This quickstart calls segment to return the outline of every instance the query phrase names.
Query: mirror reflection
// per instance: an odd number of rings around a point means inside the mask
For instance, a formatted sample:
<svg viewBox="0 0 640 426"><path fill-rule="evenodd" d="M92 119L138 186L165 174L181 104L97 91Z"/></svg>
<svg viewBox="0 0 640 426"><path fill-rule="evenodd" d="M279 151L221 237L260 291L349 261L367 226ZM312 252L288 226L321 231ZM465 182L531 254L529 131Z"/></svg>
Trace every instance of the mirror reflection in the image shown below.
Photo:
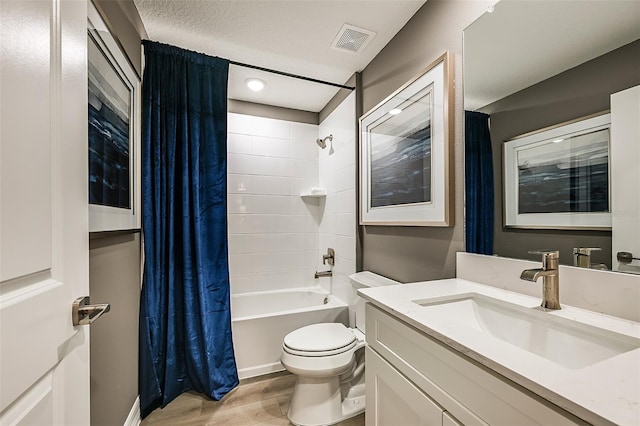
<svg viewBox="0 0 640 426"><path fill-rule="evenodd" d="M598 228L538 226L519 228L505 225L504 214L505 204L515 202L504 195L504 143L611 111L611 95L640 85L640 2L619 0L605 1L549 1L503 0L464 30L464 99L466 114L466 153L467 217L480 219L476 224L467 224L468 251L490 253L502 256L537 260L537 256L527 253L537 249L556 249L560 251L560 264L571 265L579 261L592 267L631 271L640 268L623 256L624 264L616 259L618 249L640 258L640 241L622 248L615 244L612 236L623 234L625 229ZM625 188L614 188L616 168L610 156L609 179L611 198L634 196L640 200L639 182ZM469 144L484 131L473 122L483 121L490 140L479 152ZM480 173L483 155L490 166L493 177ZM638 229L640 220L636 211L631 225ZM489 197L487 188L493 188L493 200ZM622 143L612 138L611 145L618 143L617 148ZM617 213L612 206L612 217Z"/></svg>

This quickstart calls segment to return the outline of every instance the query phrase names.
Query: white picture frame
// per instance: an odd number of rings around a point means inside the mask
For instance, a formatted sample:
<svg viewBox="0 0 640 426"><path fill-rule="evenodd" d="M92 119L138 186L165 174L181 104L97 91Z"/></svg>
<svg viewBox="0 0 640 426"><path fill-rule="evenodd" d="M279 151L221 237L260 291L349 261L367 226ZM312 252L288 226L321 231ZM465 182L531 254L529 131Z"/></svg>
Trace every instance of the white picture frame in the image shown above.
<svg viewBox="0 0 640 426"><path fill-rule="evenodd" d="M138 231L141 227L141 180L140 141L141 135L140 118L140 80L120 46L113 36L93 3L89 0L87 34L89 93L88 141L89 161L88 179L89 227L89 232L122 231ZM104 135L98 144L96 134Z"/></svg>
<svg viewBox="0 0 640 426"><path fill-rule="evenodd" d="M453 186L453 168L450 163L453 153L453 72L452 55L447 51L416 76L360 118L359 175L360 201L360 225L410 226L454 226Z"/></svg>
<svg viewBox="0 0 640 426"><path fill-rule="evenodd" d="M610 162L609 155L611 114L601 114L572 121L521 136L504 143L503 156L504 182L504 226L513 228L606 230L611 229Z"/></svg>

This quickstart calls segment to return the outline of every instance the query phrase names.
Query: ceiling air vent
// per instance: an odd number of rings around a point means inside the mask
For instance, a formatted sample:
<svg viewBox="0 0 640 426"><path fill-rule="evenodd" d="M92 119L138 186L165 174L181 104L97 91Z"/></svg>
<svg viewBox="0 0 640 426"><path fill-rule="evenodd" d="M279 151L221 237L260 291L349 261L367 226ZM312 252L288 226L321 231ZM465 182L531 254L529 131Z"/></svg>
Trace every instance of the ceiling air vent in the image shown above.
<svg viewBox="0 0 640 426"><path fill-rule="evenodd" d="M363 50L375 35L374 32L346 24L344 24L333 41L331 47L337 49L353 53L357 53Z"/></svg>

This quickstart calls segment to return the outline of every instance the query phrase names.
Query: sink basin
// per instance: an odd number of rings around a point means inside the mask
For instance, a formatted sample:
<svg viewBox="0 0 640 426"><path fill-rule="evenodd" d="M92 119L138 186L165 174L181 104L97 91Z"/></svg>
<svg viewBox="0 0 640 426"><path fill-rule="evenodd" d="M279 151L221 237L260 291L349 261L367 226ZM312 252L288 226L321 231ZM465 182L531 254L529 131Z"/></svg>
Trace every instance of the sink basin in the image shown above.
<svg viewBox="0 0 640 426"><path fill-rule="evenodd" d="M528 308L476 293L467 293L448 297L412 301L424 308L423 313L441 322L472 328L491 337L516 346L570 369L579 369L640 347L640 339L635 338L546 313L539 308Z"/></svg>

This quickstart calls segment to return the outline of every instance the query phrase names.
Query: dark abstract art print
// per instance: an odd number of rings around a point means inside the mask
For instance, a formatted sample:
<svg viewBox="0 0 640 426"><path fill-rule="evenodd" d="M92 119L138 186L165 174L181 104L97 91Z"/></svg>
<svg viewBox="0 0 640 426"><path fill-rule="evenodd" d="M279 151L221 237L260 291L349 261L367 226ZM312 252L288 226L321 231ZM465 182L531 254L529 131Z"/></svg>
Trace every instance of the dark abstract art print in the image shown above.
<svg viewBox="0 0 640 426"><path fill-rule="evenodd" d="M386 120L370 129L370 144L371 148L370 175L371 208L419 203L428 203L432 201L431 184L431 101L432 97L430 91L426 91L403 108L400 114L388 116Z"/></svg>
<svg viewBox="0 0 640 426"><path fill-rule="evenodd" d="M132 184L130 146L131 90L89 33L88 42L88 134L89 156L89 204L126 209L132 209L131 188Z"/></svg>
<svg viewBox="0 0 640 426"><path fill-rule="evenodd" d="M566 138L560 138L543 145L518 150L518 214L535 213L605 212L609 211L609 204L608 129L603 129L598 131Z"/></svg>

